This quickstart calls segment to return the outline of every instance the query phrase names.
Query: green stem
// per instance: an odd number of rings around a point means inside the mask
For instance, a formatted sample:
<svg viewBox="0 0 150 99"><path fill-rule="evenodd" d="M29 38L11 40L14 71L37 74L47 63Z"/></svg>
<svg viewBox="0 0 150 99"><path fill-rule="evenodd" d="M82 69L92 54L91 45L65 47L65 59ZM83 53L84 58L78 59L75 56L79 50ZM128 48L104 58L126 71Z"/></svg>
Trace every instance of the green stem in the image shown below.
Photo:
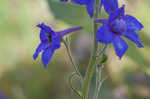
<svg viewBox="0 0 150 99"><path fill-rule="evenodd" d="M71 53L70 47L68 45L64 39L62 39L63 42L67 50L68 55L74 69L77 74L78 72L78 76L79 74L81 78L82 76L79 71L78 67L74 61L72 56Z"/></svg>
<svg viewBox="0 0 150 99"><path fill-rule="evenodd" d="M99 89L98 91L99 87L100 81L102 77L101 74L102 76L101 72L102 74L101 67L96 66L96 81L95 94L94 99L98 99L98 97Z"/></svg>
<svg viewBox="0 0 150 99"><path fill-rule="evenodd" d="M98 43L97 45L96 38L96 32L98 28L98 25L96 24L94 24L94 28L93 39L93 48L90 60L87 70L83 84L82 95L83 99L87 99L88 95L88 92L91 80L93 73L95 69L96 59L96 54ZM99 8L100 0L96 0L95 4L94 19L94 20L98 18L99 10Z"/></svg>
<svg viewBox="0 0 150 99"><path fill-rule="evenodd" d="M107 44L106 46L105 44L101 51L97 54L96 64L97 64L101 65L101 67L99 67L96 65L96 81L95 94L94 99L98 99L99 92L103 81L102 78L102 72L103 66L102 65L104 64L100 62L99 64L99 61L98 56L102 56L100 55L104 54L106 47L107 49Z"/></svg>
<svg viewBox="0 0 150 99"><path fill-rule="evenodd" d="M82 80L81 76L76 72L74 72L70 75L69 79L69 83L70 87L74 93L76 93L81 99L82 97L82 96L79 91L78 91L73 87L72 82L73 77L75 77L75 76L79 78L81 79L79 80Z"/></svg>

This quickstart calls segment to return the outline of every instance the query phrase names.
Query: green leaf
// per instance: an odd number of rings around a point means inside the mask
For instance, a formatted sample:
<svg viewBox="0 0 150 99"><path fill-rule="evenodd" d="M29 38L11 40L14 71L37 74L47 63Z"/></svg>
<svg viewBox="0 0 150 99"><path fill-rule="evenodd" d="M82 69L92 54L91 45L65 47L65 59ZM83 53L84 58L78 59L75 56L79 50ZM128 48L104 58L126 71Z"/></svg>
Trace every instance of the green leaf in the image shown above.
<svg viewBox="0 0 150 99"><path fill-rule="evenodd" d="M48 2L49 7L50 9L53 13L56 19L63 21L71 25L77 25L75 26L79 25L84 26L84 29L88 31L91 31L92 24L92 20L87 13L84 5L82 6L74 4L68 3L58 2L51 0L47 0Z"/></svg>

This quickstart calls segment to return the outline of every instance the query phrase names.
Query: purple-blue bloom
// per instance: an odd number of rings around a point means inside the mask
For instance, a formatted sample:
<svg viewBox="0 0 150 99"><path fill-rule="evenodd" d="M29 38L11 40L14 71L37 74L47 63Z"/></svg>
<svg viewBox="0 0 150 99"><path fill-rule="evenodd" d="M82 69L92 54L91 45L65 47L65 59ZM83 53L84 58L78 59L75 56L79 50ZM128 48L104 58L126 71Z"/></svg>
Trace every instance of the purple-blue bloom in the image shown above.
<svg viewBox="0 0 150 99"><path fill-rule="evenodd" d="M64 30L63 31L55 32L51 29L52 28L48 26L43 23L42 24L38 24L37 27L39 27L41 29L40 32L40 41L41 41L36 50L34 54L33 53L33 58L36 59L41 51L42 53L42 62L45 68L51 59L55 51L55 50L59 49L61 45L61 41L62 37L66 35L70 32L77 31L77 30L81 30L83 28L81 27L75 27Z"/></svg>
<svg viewBox="0 0 150 99"><path fill-rule="evenodd" d="M4 95L2 94L4 93L0 93L0 99L6 99Z"/></svg>
<svg viewBox="0 0 150 99"><path fill-rule="evenodd" d="M142 42L141 42L139 37L137 33L136 35L136 31L140 31L143 27L143 26L137 19L130 15L125 15L124 8L124 4L121 8L117 8L118 4L117 0L112 0L116 2L111 4L109 2L109 0L104 1L106 0L103 1L103 4L104 8L109 15L109 19L107 20L105 19L95 20L95 22L100 22L105 23L97 30L96 37L97 41L102 42L100 43L108 44L113 43L117 56L121 59L123 55L124 55L128 48L128 46L126 42L121 38L124 37L128 39L137 44L137 47L141 48L142 46L143 48ZM110 7L112 9L109 9L109 5ZM107 1L108 5L106 3ZM104 2L105 1L105 4Z"/></svg>
<svg viewBox="0 0 150 99"><path fill-rule="evenodd" d="M85 5L88 13L92 19L94 12L94 6L95 0L71 0L72 3L80 5ZM66 2L68 0L61 0L59 1L64 2L65 1Z"/></svg>

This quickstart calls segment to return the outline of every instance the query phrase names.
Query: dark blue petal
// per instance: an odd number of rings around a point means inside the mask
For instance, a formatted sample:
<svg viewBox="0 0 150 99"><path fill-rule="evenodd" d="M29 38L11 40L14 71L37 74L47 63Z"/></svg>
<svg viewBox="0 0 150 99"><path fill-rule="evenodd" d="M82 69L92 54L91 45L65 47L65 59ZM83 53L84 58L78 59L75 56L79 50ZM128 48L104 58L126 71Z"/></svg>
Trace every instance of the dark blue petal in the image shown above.
<svg viewBox="0 0 150 99"><path fill-rule="evenodd" d="M47 50L46 48L42 54L42 62L45 68L47 65L51 59L53 55L55 50L50 47L47 48Z"/></svg>
<svg viewBox="0 0 150 99"><path fill-rule="evenodd" d="M107 44L112 43L112 42L114 38L114 34L111 32L106 24L104 24L100 27L99 28L96 33L96 40L102 43Z"/></svg>
<svg viewBox="0 0 150 99"><path fill-rule="evenodd" d="M134 31L138 30L138 31L142 29L143 27L143 26L137 19L130 15L125 15L123 18L123 19L126 23L127 27L127 31Z"/></svg>
<svg viewBox="0 0 150 99"><path fill-rule="evenodd" d="M41 42L42 42L44 43L48 41L47 35L43 29L41 29L40 34L40 38Z"/></svg>
<svg viewBox="0 0 150 99"><path fill-rule="evenodd" d="M47 47L47 44L43 43L40 43L37 48L34 54L33 55L34 60L38 57L39 53Z"/></svg>
<svg viewBox="0 0 150 99"><path fill-rule="evenodd" d="M86 8L88 13L92 19L94 12L94 6L95 0L87 0L90 2L87 2Z"/></svg>
<svg viewBox="0 0 150 99"><path fill-rule="evenodd" d="M73 3L81 5L85 5L88 13L92 19L94 11L94 6L95 0L71 0L72 2Z"/></svg>
<svg viewBox="0 0 150 99"><path fill-rule="evenodd" d="M57 49L60 48L61 42L61 38L59 38L56 36L52 36L52 44L51 44L53 49Z"/></svg>
<svg viewBox="0 0 150 99"><path fill-rule="evenodd" d="M128 48L128 46L126 42L118 36L116 36L113 41L114 46L115 50L117 56L121 59L123 55L124 55Z"/></svg>
<svg viewBox="0 0 150 99"><path fill-rule="evenodd" d="M86 4L88 0L71 0L71 2L77 4L82 5Z"/></svg>
<svg viewBox="0 0 150 99"><path fill-rule="evenodd" d="M68 2L68 0L59 0L62 2Z"/></svg>
<svg viewBox="0 0 150 99"><path fill-rule="evenodd" d="M104 24L108 22L108 19L104 19L100 18L102 19L96 19L95 18L94 23L100 23Z"/></svg>
<svg viewBox="0 0 150 99"><path fill-rule="evenodd" d="M54 32L51 28L51 27L48 26L43 23L42 24L38 24L37 27L41 28L41 29L46 32L43 33L47 33L51 35L52 34L54 34Z"/></svg>
<svg viewBox="0 0 150 99"><path fill-rule="evenodd" d="M109 22L111 22L117 19L118 18L119 18L123 17L125 12L124 9L124 4L122 7L117 9L113 12L110 14L109 18Z"/></svg>
<svg viewBox="0 0 150 99"><path fill-rule="evenodd" d="M139 48L144 47L142 44L142 43L138 35L138 34L135 33L137 32L126 32L128 33L123 33L123 36L127 38L135 43L136 43Z"/></svg>
<svg viewBox="0 0 150 99"><path fill-rule="evenodd" d="M102 0L102 3L106 12L109 14L110 14L116 10L117 8L118 10L118 0Z"/></svg>

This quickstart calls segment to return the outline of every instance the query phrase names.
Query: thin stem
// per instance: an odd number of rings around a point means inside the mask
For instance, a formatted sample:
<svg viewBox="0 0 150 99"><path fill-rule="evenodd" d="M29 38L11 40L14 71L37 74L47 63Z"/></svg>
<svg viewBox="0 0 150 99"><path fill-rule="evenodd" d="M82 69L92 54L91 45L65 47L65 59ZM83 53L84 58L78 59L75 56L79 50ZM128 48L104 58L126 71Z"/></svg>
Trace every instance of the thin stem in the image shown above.
<svg viewBox="0 0 150 99"><path fill-rule="evenodd" d="M96 83L95 92L94 99L97 99L98 95L98 90L99 82L101 78L101 71L99 71L99 67L97 65L96 68ZM100 68L101 68L101 67L100 66Z"/></svg>
<svg viewBox="0 0 150 99"><path fill-rule="evenodd" d="M81 76L76 72L74 72L70 75L69 79L69 83L70 87L74 93L76 93L81 99L82 97L82 96L79 91L78 91L73 87L72 82L73 77L75 77L75 76L79 78L81 79L79 80L82 80Z"/></svg>
<svg viewBox="0 0 150 99"><path fill-rule="evenodd" d="M96 98L94 99L98 99L98 98L100 91L101 87L104 82L108 77L107 75L105 78L100 80L99 83L97 94Z"/></svg>
<svg viewBox="0 0 150 99"><path fill-rule="evenodd" d="M70 48L64 39L62 39L63 42L67 50L68 55L74 69L76 73L78 73L80 76L81 78L82 76L79 71L77 64L74 62L71 52Z"/></svg>
<svg viewBox="0 0 150 99"><path fill-rule="evenodd" d="M95 70L96 56L97 47L98 45L96 41L96 32L98 28L98 25L96 24L94 24L94 28L93 39L93 48L91 56L87 70L83 84L82 94L83 98L83 99L87 99L88 96L88 92L91 80L94 70ZM100 0L96 0L95 4L94 19L94 20L98 18L99 8Z"/></svg>
<svg viewBox="0 0 150 99"><path fill-rule="evenodd" d="M102 56L100 55L104 54L105 51L107 47L107 45L104 45L104 46L101 51L97 54L96 64L102 65L100 67L96 66L96 81L95 94L94 99L98 99L100 89L103 82L102 75L103 63L98 64L100 63L98 63L99 59L98 61L98 56Z"/></svg>

